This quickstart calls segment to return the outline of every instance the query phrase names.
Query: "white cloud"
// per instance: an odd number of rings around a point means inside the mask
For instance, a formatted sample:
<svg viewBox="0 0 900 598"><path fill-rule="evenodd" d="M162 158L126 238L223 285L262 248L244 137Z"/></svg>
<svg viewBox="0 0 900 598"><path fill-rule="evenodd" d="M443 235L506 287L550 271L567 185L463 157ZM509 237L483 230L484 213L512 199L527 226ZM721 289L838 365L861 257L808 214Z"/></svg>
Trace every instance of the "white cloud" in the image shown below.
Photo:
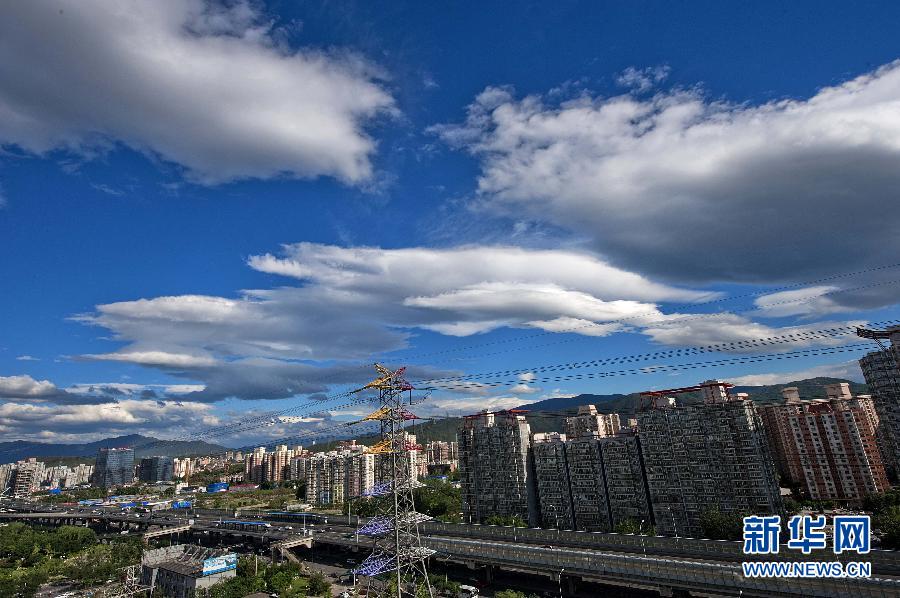
<svg viewBox="0 0 900 598"><path fill-rule="evenodd" d="M208 367L216 364L216 360L210 357L179 353L171 353L163 351L129 351L101 354L87 354L80 356L86 359L96 360L115 361L162 367L182 368L187 367Z"/></svg>
<svg viewBox="0 0 900 598"><path fill-rule="evenodd" d="M847 311L847 308L841 306L826 294L841 288L836 286L821 285L817 286L778 292L761 296L755 299L754 303L758 308L759 315L770 317L781 317L801 315L819 315Z"/></svg>
<svg viewBox="0 0 900 598"><path fill-rule="evenodd" d="M832 321L822 321L806 325L775 327L753 321L737 314L724 313L711 316L685 316L679 315L665 316L654 322L648 322L641 332L660 344L672 346L699 346L716 345L724 343L737 343L790 335L801 335L789 345L772 345L772 351L779 351L786 347L793 349L817 345L831 346L845 343L856 337L848 336L834 336L810 334L815 331L846 327L865 324L863 321L838 322ZM744 348L725 349L729 352L763 352L768 348L764 345L744 345Z"/></svg>
<svg viewBox="0 0 900 598"><path fill-rule="evenodd" d="M627 67L616 80L619 85L630 88L639 93L648 91L668 77L671 69L667 66L658 66L641 69L637 69L634 67Z"/></svg>
<svg viewBox="0 0 900 598"><path fill-rule="evenodd" d="M182 433L204 422L204 418L210 413L211 406L200 403L185 403L169 401L151 401L126 399L111 403L80 405L41 404L31 403L0 403L0 430L6 438L33 439L48 441L61 441L76 434L79 442L125 434L140 433L144 434L165 433L170 436Z"/></svg>
<svg viewBox="0 0 900 598"><path fill-rule="evenodd" d="M863 382L863 377L857 359L844 362L821 365L802 370L787 372L753 374L728 378L729 382L738 385L752 386L757 385L770 385L785 384L789 382L819 377L827 377L840 378Z"/></svg>
<svg viewBox="0 0 900 598"><path fill-rule="evenodd" d="M524 382L530 382L536 379L536 376L534 372L526 372L519 374L518 379Z"/></svg>
<svg viewBox="0 0 900 598"><path fill-rule="evenodd" d="M629 94L608 98L583 96L552 106L536 95L517 100L509 88L489 88L476 98L463 125L431 128L449 143L466 149L481 159L482 172L478 185L481 204L516 219L535 218L588 235L601 254L630 269L678 280L731 280L749 282L791 280L894 262L900 248L894 225L900 217L900 204L894 199L900 182L900 65L899 61L835 87L825 88L807 100L783 100L750 107L709 100L697 91L676 90L642 99Z"/></svg>
<svg viewBox="0 0 900 598"><path fill-rule="evenodd" d="M540 387L530 386L524 383L520 383L512 386L508 392L519 395L520 394L533 394L541 391Z"/></svg>
<svg viewBox="0 0 900 598"><path fill-rule="evenodd" d="M0 377L0 398L50 398L55 397L62 393L54 384L47 380L38 381L27 375L16 375L7 377Z"/></svg>
<svg viewBox="0 0 900 598"><path fill-rule="evenodd" d="M285 246L282 256L253 256L247 261L256 270L299 279L300 286L244 291L239 298L189 295L133 300L97 306L96 313L77 315L77 320L110 330L125 346L116 351L82 357L143 364L164 370L202 388L181 395L185 401L216 401L224 398L277 399L301 394L326 392L336 385L368 382L370 371L347 365L316 366L312 362L371 359L373 355L401 348L416 329L427 329L447 335L467 336L506 326L603 337L618 331L639 332L666 346L703 345L755 339L811 330L816 326L776 328L733 314L667 315L658 308L661 302L705 300L717 294L655 283L639 275L612 267L589 253L496 246L468 246L449 249L410 248L404 249L349 248L303 243ZM457 391L486 395L490 390L475 385L460 387ZM439 377L434 372L419 367L410 379ZM835 339L811 340L796 345L835 344Z"/></svg>
<svg viewBox="0 0 900 598"><path fill-rule="evenodd" d="M40 361L40 359L32 356L30 355L23 355L16 357L16 360L21 361Z"/></svg>
<svg viewBox="0 0 900 598"><path fill-rule="evenodd" d="M242 0L225 4L196 0L121 3L113 0L81 0L77 1L5 3L0 11L0 142L40 155L60 148L88 156L117 142L183 166L191 178L209 184L244 178L333 176L355 184L371 178L374 143L363 128L374 116L394 110L392 97L374 81L379 73L360 58L344 53L288 48L271 21L253 2Z"/></svg>

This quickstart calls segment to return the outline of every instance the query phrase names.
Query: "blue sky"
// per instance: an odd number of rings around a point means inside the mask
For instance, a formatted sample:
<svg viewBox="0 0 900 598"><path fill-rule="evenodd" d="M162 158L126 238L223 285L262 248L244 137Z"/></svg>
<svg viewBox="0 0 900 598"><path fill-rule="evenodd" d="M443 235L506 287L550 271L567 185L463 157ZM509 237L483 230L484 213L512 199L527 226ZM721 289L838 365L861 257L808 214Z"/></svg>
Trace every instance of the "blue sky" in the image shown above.
<svg viewBox="0 0 900 598"><path fill-rule="evenodd" d="M823 337L813 331L897 319L897 241L900 126L900 50L895 34L900 8L889 4L755 3L494 3L230 2L223 5L194 0L124 5L97 0L89 2L38 2L0 8L0 431L5 438L76 441L134 432L176 437L245 416L320 400L295 414L308 417L221 440L236 445L288 435L360 413L320 399L365 381L364 363L408 364L416 380L514 369L507 385L437 390L425 412L464 413L582 392L609 393L692 384L707 377L776 383L816 373L860 377L851 336ZM532 371L540 366L732 342L745 344L688 358L648 360L649 365L812 349L807 357L677 371L560 381ZM800 341L759 348L753 339L799 333ZM614 367L580 368L595 375Z"/></svg>

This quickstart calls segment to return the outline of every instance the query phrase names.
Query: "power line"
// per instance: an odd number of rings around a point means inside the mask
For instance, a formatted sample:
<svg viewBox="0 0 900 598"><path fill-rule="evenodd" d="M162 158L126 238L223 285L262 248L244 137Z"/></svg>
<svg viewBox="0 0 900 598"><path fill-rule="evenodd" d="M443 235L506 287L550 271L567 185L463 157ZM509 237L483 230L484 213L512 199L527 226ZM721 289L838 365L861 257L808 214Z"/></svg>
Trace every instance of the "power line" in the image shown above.
<svg viewBox="0 0 900 598"><path fill-rule="evenodd" d="M579 362L571 362L549 365L461 375L430 379L416 380L413 384L426 384L497 377L502 376L598 366L657 359L671 359L713 352L723 352L801 342L818 339L826 339L855 334L856 325L822 329L754 339L748 339L710 345L691 347L684 347L634 355L618 356ZM890 325L900 320L889 320L882 322L874 323L871 325Z"/></svg>
<svg viewBox="0 0 900 598"><path fill-rule="evenodd" d="M535 378L534 382L563 382L575 380L591 379L618 376L655 373L723 366L728 365L785 360L820 355L836 354L864 350L868 350L869 346L866 342L838 347L816 348L776 354L743 356L741 357L683 364L665 365L665 364L635 368L602 372L591 372L541 378ZM499 381L482 381L476 380L466 381L456 384L435 384L433 388L445 390L457 390L470 391L487 387L495 387L521 383L519 379Z"/></svg>

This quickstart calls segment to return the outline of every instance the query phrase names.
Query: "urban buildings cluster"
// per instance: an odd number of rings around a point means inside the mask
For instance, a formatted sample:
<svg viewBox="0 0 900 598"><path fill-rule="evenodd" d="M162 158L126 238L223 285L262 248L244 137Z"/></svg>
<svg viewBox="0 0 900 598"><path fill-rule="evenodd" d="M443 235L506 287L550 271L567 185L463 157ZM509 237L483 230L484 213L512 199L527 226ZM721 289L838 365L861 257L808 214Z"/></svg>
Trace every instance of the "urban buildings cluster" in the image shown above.
<svg viewBox="0 0 900 598"><path fill-rule="evenodd" d="M44 462L39 461L35 458L30 458L12 463L0 465L0 494L6 493L16 498L23 498L38 490L62 489L75 487L89 483L94 467L88 464L79 464L71 467L63 465L57 466L46 466Z"/></svg>
<svg viewBox="0 0 900 598"><path fill-rule="evenodd" d="M341 503L350 498L361 496L381 480L380 466L388 456L373 451L373 447L369 447L352 440L339 443L333 451L313 453L300 446L290 448L286 445L277 445L273 451L267 451L265 447L258 447L245 456L244 477L246 481L262 484L295 481L305 484L305 499L308 504L327 505ZM457 466L457 450L455 442L432 441L423 446L406 452L407 466L416 478L455 471ZM418 446L414 435L406 434L405 442Z"/></svg>
<svg viewBox="0 0 900 598"><path fill-rule="evenodd" d="M458 430L459 462L464 520L473 523L514 517L529 525L593 531L613 531L623 524L654 526L660 535L701 536L704 513L767 514L782 512L782 488L795 489L804 497L858 507L866 496L888 490L900 458L900 381L896 380L900 329L894 330L890 349L866 355L860 362L872 395L853 396L847 383L824 385L824 398L801 399L798 388L784 388L782 402L757 404L744 393L732 393L730 384L711 379L695 387L643 393L641 409L623 426L618 414L602 414L592 405L581 406L565 423L565 433L532 433L524 411L485 412L464 418ZM676 395L689 392L702 396L700 403L679 404Z"/></svg>

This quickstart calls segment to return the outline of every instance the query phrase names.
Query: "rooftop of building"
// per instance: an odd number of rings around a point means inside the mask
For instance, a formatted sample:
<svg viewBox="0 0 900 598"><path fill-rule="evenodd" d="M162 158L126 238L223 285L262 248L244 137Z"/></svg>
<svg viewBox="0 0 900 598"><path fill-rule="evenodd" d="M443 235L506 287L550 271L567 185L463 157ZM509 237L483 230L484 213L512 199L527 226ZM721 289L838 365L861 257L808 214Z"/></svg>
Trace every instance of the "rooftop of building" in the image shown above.
<svg viewBox="0 0 900 598"><path fill-rule="evenodd" d="M181 544L144 552L142 559L142 565L166 570L185 576L200 577L203 571L203 563L207 559L225 555L226 551L210 548L204 548L200 546Z"/></svg>

